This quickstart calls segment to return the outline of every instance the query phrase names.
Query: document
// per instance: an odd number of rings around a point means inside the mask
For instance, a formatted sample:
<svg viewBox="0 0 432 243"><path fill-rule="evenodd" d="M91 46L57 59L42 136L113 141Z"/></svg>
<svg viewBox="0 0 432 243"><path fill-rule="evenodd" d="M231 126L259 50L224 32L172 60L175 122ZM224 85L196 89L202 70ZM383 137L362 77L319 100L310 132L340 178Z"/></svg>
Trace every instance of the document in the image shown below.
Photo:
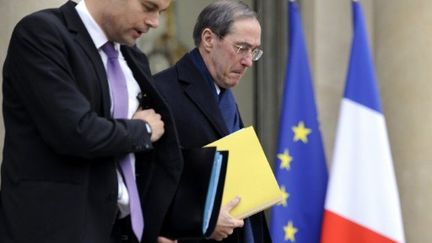
<svg viewBox="0 0 432 243"><path fill-rule="evenodd" d="M233 217L242 219L264 210L276 204L282 200L282 195L274 175L256 134L252 126L242 129L207 145L209 147L217 147L217 150L225 150L229 151L228 162L222 199L222 206L225 205L236 196L240 196L240 203L230 212Z"/></svg>

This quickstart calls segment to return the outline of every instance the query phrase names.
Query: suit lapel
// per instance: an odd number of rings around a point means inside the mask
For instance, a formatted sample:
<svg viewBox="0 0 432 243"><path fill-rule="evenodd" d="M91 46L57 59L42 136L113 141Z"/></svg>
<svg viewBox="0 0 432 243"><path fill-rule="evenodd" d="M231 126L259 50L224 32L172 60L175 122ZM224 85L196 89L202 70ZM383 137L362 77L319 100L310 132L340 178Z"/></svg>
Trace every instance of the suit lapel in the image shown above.
<svg viewBox="0 0 432 243"><path fill-rule="evenodd" d="M75 33L75 40L83 50L91 62L97 74L102 93L103 114L108 117L110 114L110 97L108 83L106 73L104 66L97 49L96 49L90 36L75 9L76 3L69 1L60 8L63 13L67 27L71 33Z"/></svg>
<svg viewBox="0 0 432 243"><path fill-rule="evenodd" d="M135 46L135 47L130 48L126 46L121 46L121 50L124 57L133 74L134 77L140 87L141 91L140 103L141 107L145 109L152 108L159 110L164 110L163 104L166 104L158 98L161 96L157 89L155 88L153 83L148 61L144 54ZM157 100L157 102L154 101Z"/></svg>
<svg viewBox="0 0 432 243"><path fill-rule="evenodd" d="M143 55L143 54L134 48L138 47L128 48L127 47L122 45L121 48L122 53L126 61L132 72L135 79L140 87L141 91L144 92L151 90L155 90L154 89L153 87L149 88L149 86L153 86L152 85L150 81L153 78L149 76L150 72L149 65L146 59L142 58L138 59L138 55ZM139 59L141 61L136 61Z"/></svg>
<svg viewBox="0 0 432 243"><path fill-rule="evenodd" d="M179 80L185 85L181 85L185 93L190 99L198 108L202 113L208 120L218 133L220 137L228 135L229 133L224 121L216 100L210 86L208 84L204 79L199 71L192 62L186 54L178 63L177 65L179 76Z"/></svg>

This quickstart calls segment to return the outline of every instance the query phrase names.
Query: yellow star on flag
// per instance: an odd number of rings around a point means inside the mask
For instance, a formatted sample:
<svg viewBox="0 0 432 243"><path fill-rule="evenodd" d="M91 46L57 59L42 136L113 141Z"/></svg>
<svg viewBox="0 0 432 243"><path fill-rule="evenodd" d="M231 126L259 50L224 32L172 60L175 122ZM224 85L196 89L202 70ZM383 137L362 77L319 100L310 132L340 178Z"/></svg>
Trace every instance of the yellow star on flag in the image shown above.
<svg viewBox="0 0 432 243"><path fill-rule="evenodd" d="M307 136L312 132L311 129L310 129L306 127L305 126L303 121L300 121L297 126L292 127L293 133L294 131L294 142L301 140L303 143L307 143L308 141Z"/></svg>
<svg viewBox="0 0 432 243"><path fill-rule="evenodd" d="M281 169L285 169L290 170L290 166L291 162L293 159L290 155L287 148L286 150L285 148L284 153L281 153L277 154L278 159L281 161L280 166Z"/></svg>
<svg viewBox="0 0 432 243"><path fill-rule="evenodd" d="M289 195L286 191L285 186L282 185L280 189L282 196L282 201L278 203L278 205L282 205L284 207L288 206L287 205L287 201L289 197Z"/></svg>
<svg viewBox="0 0 432 243"><path fill-rule="evenodd" d="M285 239L286 241L288 240L292 242L295 242L295 234L297 233L298 229L293 226L293 222L291 221L289 221L287 225L284 228L285 235Z"/></svg>

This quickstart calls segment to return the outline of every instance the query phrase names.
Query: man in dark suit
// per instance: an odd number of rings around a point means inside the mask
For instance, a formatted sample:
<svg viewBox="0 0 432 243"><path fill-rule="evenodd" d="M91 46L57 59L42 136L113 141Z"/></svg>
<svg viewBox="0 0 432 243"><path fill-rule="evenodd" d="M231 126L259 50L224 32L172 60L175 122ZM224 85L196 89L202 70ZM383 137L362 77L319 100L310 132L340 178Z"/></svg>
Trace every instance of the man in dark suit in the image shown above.
<svg viewBox="0 0 432 243"><path fill-rule="evenodd" d="M171 0L85 0L77 4L70 1L59 8L40 11L23 18L17 25L12 35L3 71L3 112L6 131L1 176L0 211L0 243L43 243L87 243L132 242L157 242L161 225L177 187L182 167L181 156L173 122L167 106L151 83L151 76L146 56L135 47L135 41L143 33L159 25L159 14L169 6ZM113 69L121 76L124 103L114 98L118 91L109 81L114 80ZM138 202L137 210L142 212L135 222L131 222L131 202ZM129 168L132 176L128 176L120 163L126 156ZM126 112L122 117L115 116L117 109ZM114 59L105 51L104 46L109 46ZM136 198L131 191L132 187L140 194ZM116 66L108 71L108 62Z"/></svg>
<svg viewBox="0 0 432 243"><path fill-rule="evenodd" d="M200 147L227 135L243 127L234 97L229 88L236 86L248 67L252 67L252 62L258 60L262 54L260 47L261 28L254 11L241 1L217 1L207 6L200 14L196 23L193 35L196 48L184 56L172 67L154 76L156 86L166 99L173 113L181 145L185 148L193 148ZM255 243L271 242L263 213L259 213L244 220L244 224L237 219L232 218L228 213L231 208L223 207L220 213L217 227L210 238L224 242ZM207 240L183 241L186 242L207 242ZM233 204L239 203L237 199L233 199Z"/></svg>

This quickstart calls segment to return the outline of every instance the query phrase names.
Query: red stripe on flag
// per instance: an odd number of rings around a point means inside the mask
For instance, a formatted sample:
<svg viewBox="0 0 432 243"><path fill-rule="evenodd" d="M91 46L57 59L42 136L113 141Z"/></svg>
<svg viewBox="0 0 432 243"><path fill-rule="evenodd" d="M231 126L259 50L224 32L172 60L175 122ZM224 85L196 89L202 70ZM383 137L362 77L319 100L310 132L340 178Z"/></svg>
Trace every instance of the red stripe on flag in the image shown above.
<svg viewBox="0 0 432 243"><path fill-rule="evenodd" d="M322 230L321 243L392 243L396 241L390 239L372 230L351 221L332 212L326 210L324 213L323 225Z"/></svg>

